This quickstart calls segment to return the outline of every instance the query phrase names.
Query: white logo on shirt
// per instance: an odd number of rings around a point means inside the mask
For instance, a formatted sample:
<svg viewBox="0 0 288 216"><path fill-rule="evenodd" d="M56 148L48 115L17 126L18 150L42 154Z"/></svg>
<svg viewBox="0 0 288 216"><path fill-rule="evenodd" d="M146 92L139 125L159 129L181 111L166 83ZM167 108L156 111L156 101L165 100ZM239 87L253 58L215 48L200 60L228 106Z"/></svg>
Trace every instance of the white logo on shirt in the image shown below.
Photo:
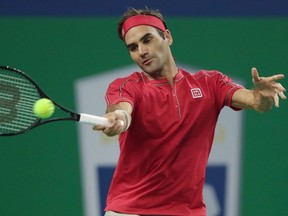
<svg viewBox="0 0 288 216"><path fill-rule="evenodd" d="M201 88L193 88L192 90L191 88L191 93L193 98L199 98L203 97L202 93L200 89Z"/></svg>

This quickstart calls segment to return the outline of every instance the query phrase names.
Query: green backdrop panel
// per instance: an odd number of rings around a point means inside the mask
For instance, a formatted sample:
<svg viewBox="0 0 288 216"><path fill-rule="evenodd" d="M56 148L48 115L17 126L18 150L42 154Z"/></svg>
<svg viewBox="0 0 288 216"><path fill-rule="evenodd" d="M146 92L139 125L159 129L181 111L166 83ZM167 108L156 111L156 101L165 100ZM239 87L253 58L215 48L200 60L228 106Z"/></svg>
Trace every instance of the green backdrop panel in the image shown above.
<svg viewBox="0 0 288 216"><path fill-rule="evenodd" d="M1 35L0 64L13 66L30 74L51 97L65 106L75 110L74 82L79 78L126 65L132 63L125 47L116 35L116 27L117 19L113 18L0 18ZM13 137L0 137L0 192L0 215L28 215L32 216L47 215L60 216L64 215L75 216L84 215L83 210L81 186L81 171L77 132L77 123L62 122L49 124L34 130L29 133ZM177 61L183 63L205 69L217 69L233 77L241 78L246 83L247 87L251 87L251 67L256 66L263 76L275 73L283 73L287 75L288 19L284 18L270 19L234 19L174 18L167 18L168 25L174 37L172 48ZM281 101L281 107L264 114L260 114L253 111L245 111L243 138L243 153L241 199L241 215L245 216L266 215L285 215L288 211L286 202L288 193L287 153L288 149L287 116L288 104ZM287 78L283 82L287 88Z"/></svg>

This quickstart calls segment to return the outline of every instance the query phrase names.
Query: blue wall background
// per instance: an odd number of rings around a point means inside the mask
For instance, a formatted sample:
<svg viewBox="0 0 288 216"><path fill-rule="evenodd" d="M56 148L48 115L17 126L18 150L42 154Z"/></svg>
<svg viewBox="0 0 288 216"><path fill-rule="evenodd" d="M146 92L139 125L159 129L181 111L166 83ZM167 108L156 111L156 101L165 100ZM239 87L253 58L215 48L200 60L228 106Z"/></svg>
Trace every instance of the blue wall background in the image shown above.
<svg viewBox="0 0 288 216"><path fill-rule="evenodd" d="M5 1L1 0L0 14L6 16L119 16L129 7L141 8L146 6L160 9L165 15L170 16L232 16L232 17L239 16L287 16L288 12L287 6L288 2L281 0L219 0L215 1L211 0L179 0L175 1L159 0L155 1L131 0L122 1L112 0L52 0L48 1L42 0L25 0L27 1L17 0Z"/></svg>

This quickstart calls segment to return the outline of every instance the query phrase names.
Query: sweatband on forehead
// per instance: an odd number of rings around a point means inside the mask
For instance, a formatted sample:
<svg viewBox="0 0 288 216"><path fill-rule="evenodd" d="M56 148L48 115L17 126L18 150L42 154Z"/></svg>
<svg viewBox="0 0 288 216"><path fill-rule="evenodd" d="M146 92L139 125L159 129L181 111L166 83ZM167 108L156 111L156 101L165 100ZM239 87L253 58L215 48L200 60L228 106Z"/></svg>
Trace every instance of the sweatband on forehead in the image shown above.
<svg viewBox="0 0 288 216"><path fill-rule="evenodd" d="M136 15L131 17L130 17L123 23L122 28L122 38L125 39L125 36L128 31L132 28L136 26L143 25L147 25L155 27L165 32L166 28L163 22L163 21L155 16L147 15Z"/></svg>

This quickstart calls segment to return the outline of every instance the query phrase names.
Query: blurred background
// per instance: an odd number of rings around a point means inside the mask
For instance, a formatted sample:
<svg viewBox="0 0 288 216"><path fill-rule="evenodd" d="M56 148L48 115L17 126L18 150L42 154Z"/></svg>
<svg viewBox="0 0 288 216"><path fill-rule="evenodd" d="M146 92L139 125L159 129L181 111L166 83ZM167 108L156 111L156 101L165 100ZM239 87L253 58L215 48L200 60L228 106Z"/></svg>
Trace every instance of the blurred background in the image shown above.
<svg viewBox="0 0 288 216"><path fill-rule="evenodd" d="M277 73L284 73L287 77L281 82L287 89L288 33L288 2L279 0L238 0L195 0L159 1L75 0L12 0L6 1L0 0L0 65L7 65L18 68L28 73L50 96L63 105L75 110L76 106L74 84L77 79L132 64L125 47L116 35L116 25L119 18L128 7L142 8L146 6L159 9L164 15L169 28L174 38L172 50L177 61L203 69L216 69L230 76L241 78L249 89L252 85L250 69L255 66L263 77ZM13 137L0 137L0 215L7 216L21 215L38 216L61 216L85 216L82 198L81 172L77 124L65 122L44 125L26 134ZM273 108L269 113L260 114L253 111L243 111L243 126L241 170L241 190L239 216L271 216L288 214L287 198L288 194L288 143L287 123L288 101L280 101L280 109Z"/></svg>

